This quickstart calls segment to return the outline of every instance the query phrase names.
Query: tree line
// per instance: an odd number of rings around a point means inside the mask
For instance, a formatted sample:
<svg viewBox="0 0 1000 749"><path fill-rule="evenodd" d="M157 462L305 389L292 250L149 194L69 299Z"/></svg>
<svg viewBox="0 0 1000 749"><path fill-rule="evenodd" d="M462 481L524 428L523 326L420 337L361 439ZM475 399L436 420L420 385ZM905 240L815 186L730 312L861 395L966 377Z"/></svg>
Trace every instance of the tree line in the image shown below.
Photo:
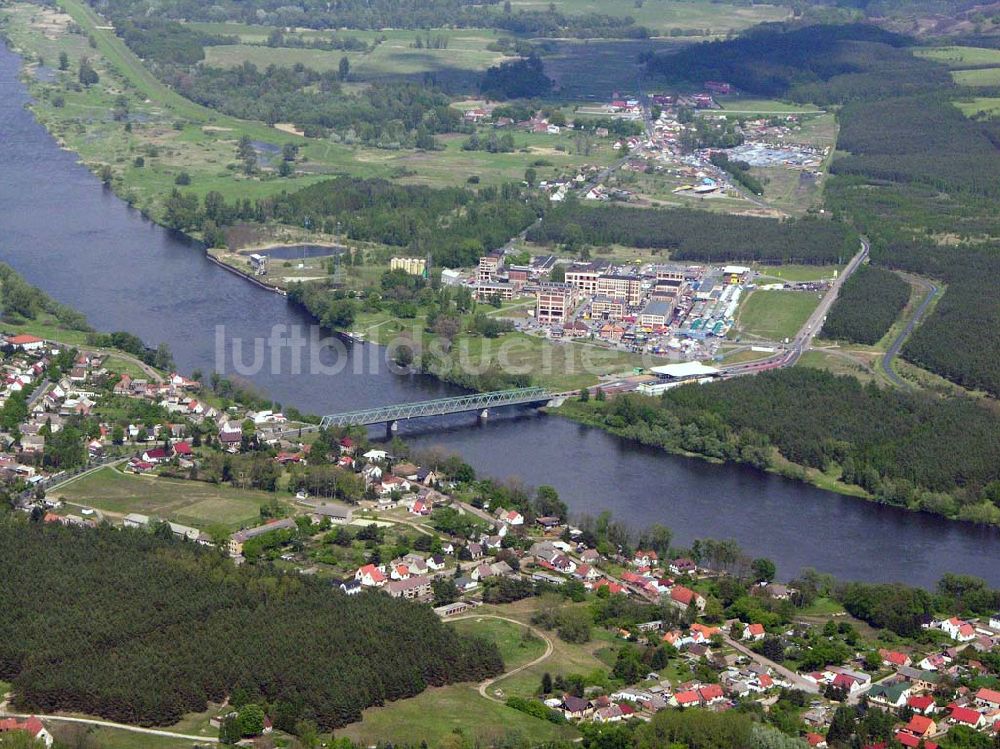
<svg viewBox="0 0 1000 749"><path fill-rule="evenodd" d="M857 235L841 222L816 219L785 220L722 214L710 214L704 211L683 208L663 210L611 205L591 207L572 200L546 213L545 220L528 230L528 239L535 242L607 245L614 244L669 250L672 259L710 262L732 260L813 263L818 264L844 262L858 252Z"/></svg>
<svg viewBox="0 0 1000 749"><path fill-rule="evenodd" d="M573 403L581 418L642 443L765 468L773 467L772 450L777 449L784 458L799 465L826 471L839 468L841 481L862 487L882 503L979 522L1000 524L1000 419L991 410L969 399L940 399L926 394L879 388L876 384L863 385L855 378L809 368L791 368L706 385L678 387L657 398L628 394L603 403L590 402L584 409Z"/></svg>

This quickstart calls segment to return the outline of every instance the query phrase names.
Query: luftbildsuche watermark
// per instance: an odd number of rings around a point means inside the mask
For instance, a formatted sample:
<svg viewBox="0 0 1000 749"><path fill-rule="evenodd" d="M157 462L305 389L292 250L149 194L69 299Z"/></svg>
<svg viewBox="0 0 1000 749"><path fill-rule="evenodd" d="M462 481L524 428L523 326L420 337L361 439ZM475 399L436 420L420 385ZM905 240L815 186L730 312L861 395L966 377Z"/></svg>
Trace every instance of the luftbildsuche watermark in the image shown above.
<svg viewBox="0 0 1000 749"><path fill-rule="evenodd" d="M553 340L546 346L541 338L524 335L504 335L497 338L458 336L451 338L428 335L418 321L395 331L392 338L377 345L351 334L334 333L318 325L275 324L268 335L249 337L230 335L225 325L215 326L215 371L224 376L232 374L247 378L266 373L275 376L299 376L378 375L387 371L397 374L420 372L438 376L452 375L481 376L491 372L536 378L566 375L588 375L599 378L637 366L648 367L663 361L650 354L638 354L626 364L621 357L623 351L593 340Z"/></svg>

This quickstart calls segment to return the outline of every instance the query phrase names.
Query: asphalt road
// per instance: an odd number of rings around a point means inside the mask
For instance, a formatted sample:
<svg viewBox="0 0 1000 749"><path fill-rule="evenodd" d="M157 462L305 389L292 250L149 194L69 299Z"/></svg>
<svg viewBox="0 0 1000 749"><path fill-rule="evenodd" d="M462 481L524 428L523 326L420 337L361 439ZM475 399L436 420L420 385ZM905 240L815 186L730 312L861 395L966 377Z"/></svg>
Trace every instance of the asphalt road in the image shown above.
<svg viewBox="0 0 1000 749"><path fill-rule="evenodd" d="M920 322L938 293L938 287L932 283L911 276L912 280L926 290L926 296L908 323L888 348L881 361L881 367L888 378L896 385L902 387L912 387L911 383L904 381L895 371L892 367L892 362L899 353L903 344L915 328Z"/></svg>
<svg viewBox="0 0 1000 749"><path fill-rule="evenodd" d="M870 249L870 245L866 238L862 238L860 251L852 258L843 271L831 285L827 293L785 350L767 359L723 368L723 376L733 376L757 373L761 371L792 366L797 363L802 354L810 347L813 340L822 327L823 322L844 283L861 265L868 256Z"/></svg>

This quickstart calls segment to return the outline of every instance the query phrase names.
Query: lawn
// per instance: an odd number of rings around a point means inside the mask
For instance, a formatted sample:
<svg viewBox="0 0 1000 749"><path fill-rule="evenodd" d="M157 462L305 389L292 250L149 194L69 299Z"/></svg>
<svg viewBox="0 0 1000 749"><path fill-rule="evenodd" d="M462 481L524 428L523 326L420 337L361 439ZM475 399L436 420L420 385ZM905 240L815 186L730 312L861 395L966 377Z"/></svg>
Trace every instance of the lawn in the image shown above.
<svg viewBox="0 0 1000 749"><path fill-rule="evenodd" d="M60 742L59 746L76 746L99 747L103 749L192 749L192 740L166 737L111 728L80 725L51 721L49 727L55 739Z"/></svg>
<svg viewBox="0 0 1000 749"><path fill-rule="evenodd" d="M992 65L1000 66L1000 49L958 46L946 46L942 47L914 48L914 54L923 57L929 58L945 64L952 68L963 68Z"/></svg>
<svg viewBox="0 0 1000 749"><path fill-rule="evenodd" d="M267 492L237 489L203 482L130 475L109 467L105 467L51 492L70 503L93 507L111 514L122 515L135 512L202 528L212 525L221 525L233 530L259 522L259 505L272 501L276 495Z"/></svg>
<svg viewBox="0 0 1000 749"><path fill-rule="evenodd" d="M778 340L794 337L805 323L809 316L818 305L819 299L817 294L809 292L785 291L754 291L747 297L738 314L739 328L744 333L759 336L768 340Z"/></svg>
<svg viewBox="0 0 1000 749"><path fill-rule="evenodd" d="M804 353L799 359L795 366L809 367L827 370L835 374L853 376L864 382L868 382L875 378L874 363L868 364L863 362L873 359L871 355L866 356L859 354L858 358L820 349L813 349Z"/></svg>
<svg viewBox="0 0 1000 749"><path fill-rule="evenodd" d="M500 619L480 618L454 620L453 625L460 633L477 635L495 643L498 647L504 662L505 670L510 670L541 656L545 650L545 642L534 634L527 627Z"/></svg>
<svg viewBox="0 0 1000 749"><path fill-rule="evenodd" d="M424 740L431 746L440 746L445 738L458 729L477 745L488 746L501 737L519 735L534 745L562 738L571 739L577 734L570 726L559 726L531 716L480 696L473 684L459 684L446 687L428 689L416 697L365 710L361 721L337 730L335 736L349 738L366 746L374 745L378 742L418 746Z"/></svg>

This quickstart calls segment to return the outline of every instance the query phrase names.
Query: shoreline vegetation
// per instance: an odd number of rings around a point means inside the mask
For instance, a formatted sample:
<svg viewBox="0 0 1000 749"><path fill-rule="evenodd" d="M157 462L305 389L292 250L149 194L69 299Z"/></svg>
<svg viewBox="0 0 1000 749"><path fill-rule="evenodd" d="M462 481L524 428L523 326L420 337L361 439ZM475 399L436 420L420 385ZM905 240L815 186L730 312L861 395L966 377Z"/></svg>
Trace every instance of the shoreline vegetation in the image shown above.
<svg viewBox="0 0 1000 749"><path fill-rule="evenodd" d="M968 399L941 400L929 395L861 385L856 379L809 368L792 368L705 385L678 387L656 398L634 394L570 401L555 411L566 417L668 452L718 462L739 463L806 482L823 489L905 509L926 512L951 519L1000 527L1000 483L992 477L1000 448L1000 418Z"/></svg>

